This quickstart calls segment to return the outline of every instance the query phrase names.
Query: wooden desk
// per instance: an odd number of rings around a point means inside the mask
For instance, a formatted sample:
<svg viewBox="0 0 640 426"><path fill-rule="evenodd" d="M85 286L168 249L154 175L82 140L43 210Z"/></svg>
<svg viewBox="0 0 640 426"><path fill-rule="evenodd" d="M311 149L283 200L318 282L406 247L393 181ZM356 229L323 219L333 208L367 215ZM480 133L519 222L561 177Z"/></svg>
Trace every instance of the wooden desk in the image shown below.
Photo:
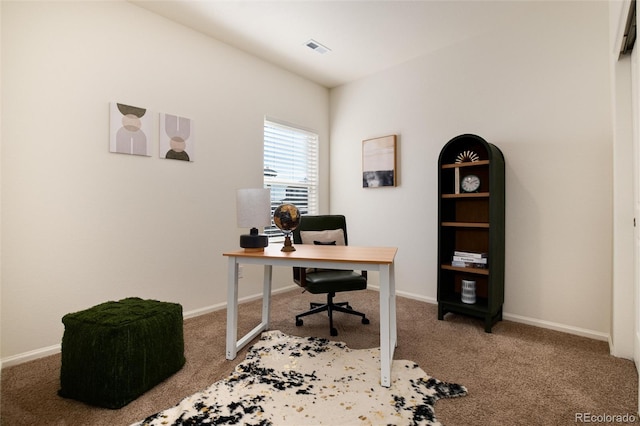
<svg viewBox="0 0 640 426"><path fill-rule="evenodd" d="M391 383L391 366L395 348L397 344L396 311L394 268L394 259L398 248L384 247L333 246L317 245L295 245L296 252L282 252L279 244L266 247L264 252L247 252L243 250L223 253L228 259L228 290L227 315L226 358L230 360L235 358L238 350L242 348L261 333L269 328L270 305L273 266L365 270L379 272L380 288L380 335L381 381L382 386L389 387ZM262 322L240 340L237 339L238 308L238 264L253 264L264 265Z"/></svg>

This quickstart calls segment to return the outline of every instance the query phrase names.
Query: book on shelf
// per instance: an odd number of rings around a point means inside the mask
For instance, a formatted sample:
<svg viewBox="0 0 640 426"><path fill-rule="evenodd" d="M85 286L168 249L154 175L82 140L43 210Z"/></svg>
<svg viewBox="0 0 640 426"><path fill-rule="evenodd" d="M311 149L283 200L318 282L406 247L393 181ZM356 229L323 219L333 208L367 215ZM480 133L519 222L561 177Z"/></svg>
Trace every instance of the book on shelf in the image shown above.
<svg viewBox="0 0 640 426"><path fill-rule="evenodd" d="M455 250L453 254L455 256L468 257L473 258L480 259L484 258L485 260L487 257L487 253L481 253L477 252L465 251Z"/></svg>
<svg viewBox="0 0 640 426"><path fill-rule="evenodd" d="M486 263L466 262L453 260L451 263L452 266L456 267L471 268L484 269L488 268Z"/></svg>
<svg viewBox="0 0 640 426"><path fill-rule="evenodd" d="M469 256L462 256L454 255L453 257L453 261L457 261L464 262L472 263L487 264L487 259L486 257L482 258L480 258Z"/></svg>
<svg viewBox="0 0 640 426"><path fill-rule="evenodd" d="M456 267L475 268L486 269L488 264L488 260L487 253L469 251L455 250L452 259L452 266Z"/></svg>

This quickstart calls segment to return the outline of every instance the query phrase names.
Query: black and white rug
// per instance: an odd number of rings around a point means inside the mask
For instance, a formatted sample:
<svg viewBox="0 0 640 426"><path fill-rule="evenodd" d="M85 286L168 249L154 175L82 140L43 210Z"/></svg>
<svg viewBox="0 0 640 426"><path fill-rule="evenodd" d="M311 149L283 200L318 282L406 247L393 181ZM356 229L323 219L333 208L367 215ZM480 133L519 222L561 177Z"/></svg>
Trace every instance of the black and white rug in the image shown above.
<svg viewBox="0 0 640 426"><path fill-rule="evenodd" d="M246 358L228 378L215 383L205 390L184 399L177 405L138 422L134 426L161 425L293 425L439 425L434 413L434 404L438 399L467 395L465 386L442 382L429 376L412 361L394 360L392 366L392 384L390 388L380 387L379 349L351 350L343 343L320 338L288 336L278 331L267 331L248 352Z"/></svg>

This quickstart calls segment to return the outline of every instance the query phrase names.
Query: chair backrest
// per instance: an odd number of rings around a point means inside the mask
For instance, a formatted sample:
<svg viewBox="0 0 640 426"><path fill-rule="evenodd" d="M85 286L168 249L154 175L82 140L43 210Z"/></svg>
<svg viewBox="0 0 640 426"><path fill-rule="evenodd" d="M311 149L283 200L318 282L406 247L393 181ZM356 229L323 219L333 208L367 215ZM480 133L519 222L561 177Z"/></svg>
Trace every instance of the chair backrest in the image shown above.
<svg viewBox="0 0 640 426"><path fill-rule="evenodd" d="M344 234L344 241L346 246L348 243L347 234L346 219L344 215L303 215L299 225L293 232L293 244L302 244L302 238L300 233L306 231L320 231L342 229ZM303 287L305 287L303 269L294 266L293 271L294 282Z"/></svg>
<svg viewBox="0 0 640 426"><path fill-rule="evenodd" d="M344 215L303 215L299 225L293 232L293 240L294 244L302 244L302 240L300 232L305 231L319 231L339 229L343 229L345 245L348 245L346 219Z"/></svg>

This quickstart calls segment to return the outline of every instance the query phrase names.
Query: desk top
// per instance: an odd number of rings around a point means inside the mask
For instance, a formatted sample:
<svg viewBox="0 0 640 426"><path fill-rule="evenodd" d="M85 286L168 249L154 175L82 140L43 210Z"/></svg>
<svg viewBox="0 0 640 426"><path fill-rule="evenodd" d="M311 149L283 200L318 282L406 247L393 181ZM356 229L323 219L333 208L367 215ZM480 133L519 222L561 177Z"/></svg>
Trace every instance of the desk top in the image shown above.
<svg viewBox="0 0 640 426"><path fill-rule="evenodd" d="M236 257L278 259L306 260L359 263L384 264L389 264L393 263L397 250L395 247L372 247L344 246L299 244L295 244L296 251L290 252L281 252L282 244L278 243L267 246L263 252L246 252L243 250L222 253L225 256Z"/></svg>

